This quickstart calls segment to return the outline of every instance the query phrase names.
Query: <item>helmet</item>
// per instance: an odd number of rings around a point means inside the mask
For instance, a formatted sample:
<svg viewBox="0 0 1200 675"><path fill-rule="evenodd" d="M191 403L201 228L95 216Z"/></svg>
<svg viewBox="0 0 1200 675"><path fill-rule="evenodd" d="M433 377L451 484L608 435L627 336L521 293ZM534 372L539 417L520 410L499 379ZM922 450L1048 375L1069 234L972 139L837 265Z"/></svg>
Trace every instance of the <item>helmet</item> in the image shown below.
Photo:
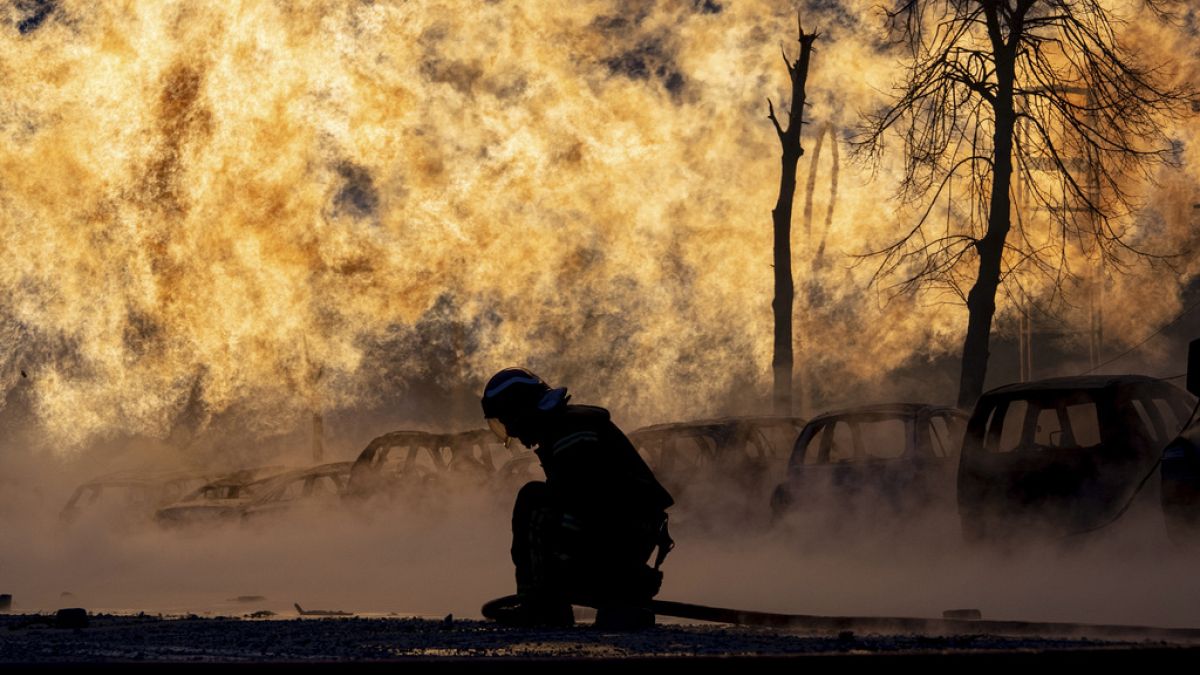
<svg viewBox="0 0 1200 675"><path fill-rule="evenodd" d="M565 388L553 389L537 375L523 368L506 368L493 375L485 386L481 402L484 415L493 431L507 444L510 437L519 437L525 445L530 445L531 430L530 421L539 412L551 412L568 400Z"/></svg>

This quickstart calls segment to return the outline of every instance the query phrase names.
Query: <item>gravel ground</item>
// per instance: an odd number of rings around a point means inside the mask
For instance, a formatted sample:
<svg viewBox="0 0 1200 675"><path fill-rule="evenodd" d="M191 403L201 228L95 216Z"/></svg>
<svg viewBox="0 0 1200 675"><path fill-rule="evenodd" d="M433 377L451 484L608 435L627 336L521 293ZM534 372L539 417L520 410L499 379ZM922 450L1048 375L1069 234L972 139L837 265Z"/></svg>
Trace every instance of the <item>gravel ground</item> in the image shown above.
<svg viewBox="0 0 1200 675"><path fill-rule="evenodd" d="M292 662L321 661L550 659L626 659L642 657L780 657L820 654L929 654L1122 650L1172 647L1164 643L1131 643L1078 640L1019 639L982 635L931 637L840 634L836 636L800 635L769 629L704 625L665 624L641 633L603 633L586 624L564 630L535 630L507 628L483 621L398 618L249 619L232 617L168 617L149 615L124 616L101 614L92 616L86 629L66 629L50 626L51 615L0 615L0 663L127 662Z"/></svg>

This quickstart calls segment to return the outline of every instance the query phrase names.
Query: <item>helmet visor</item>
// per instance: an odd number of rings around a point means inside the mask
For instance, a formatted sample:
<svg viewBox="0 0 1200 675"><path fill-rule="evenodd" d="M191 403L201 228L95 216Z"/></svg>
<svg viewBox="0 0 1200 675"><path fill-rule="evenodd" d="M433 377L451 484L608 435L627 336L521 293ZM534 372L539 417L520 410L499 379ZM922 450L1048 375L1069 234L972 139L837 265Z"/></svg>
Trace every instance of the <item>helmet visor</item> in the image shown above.
<svg viewBox="0 0 1200 675"><path fill-rule="evenodd" d="M498 418L486 418L491 430L503 444L506 449L509 445L511 439L505 426Z"/></svg>

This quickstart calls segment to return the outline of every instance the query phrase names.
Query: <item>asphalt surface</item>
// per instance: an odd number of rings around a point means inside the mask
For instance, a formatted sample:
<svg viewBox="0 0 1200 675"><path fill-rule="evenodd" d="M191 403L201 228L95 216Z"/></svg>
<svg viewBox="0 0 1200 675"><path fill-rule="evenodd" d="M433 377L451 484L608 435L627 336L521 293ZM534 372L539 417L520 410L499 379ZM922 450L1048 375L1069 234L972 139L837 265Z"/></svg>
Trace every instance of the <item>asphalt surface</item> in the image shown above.
<svg viewBox="0 0 1200 675"><path fill-rule="evenodd" d="M1076 666L1119 663L1124 658L1143 666L1151 659L1186 659L1197 663L1198 647L1157 641L1122 642L1075 639L1014 638L984 635L929 636L836 634L826 635L801 634L773 629L694 624L661 624L651 630L634 633L603 632L584 622L571 629L541 630L511 628L476 620L393 618L254 619L234 617L174 617L90 614L84 628L56 628L53 615L0 615L0 664L50 667L66 663L113 664L161 663L209 665L218 664L319 664L357 662L361 664L405 662L415 667L486 670L499 665L573 663L593 666L631 664L648 658L654 662L684 660L698 668L731 666L742 661L752 669L769 670L800 657L872 657L875 666L897 656L913 666L918 659L939 665L982 660L996 666L996 658L1054 660Z"/></svg>

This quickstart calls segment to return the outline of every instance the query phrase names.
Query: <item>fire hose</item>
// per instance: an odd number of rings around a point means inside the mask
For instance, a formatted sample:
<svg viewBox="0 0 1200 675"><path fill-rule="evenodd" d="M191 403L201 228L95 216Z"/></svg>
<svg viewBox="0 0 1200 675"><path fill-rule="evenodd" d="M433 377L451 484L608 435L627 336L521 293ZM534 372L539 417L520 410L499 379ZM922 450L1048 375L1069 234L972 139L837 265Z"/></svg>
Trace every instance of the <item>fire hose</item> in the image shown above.
<svg viewBox="0 0 1200 675"><path fill-rule="evenodd" d="M860 634L895 634L938 636L965 635L991 635L1021 637L1049 637L1124 640L1155 640L1179 642L1200 642L1200 629L1150 627L1146 626L1052 622L1008 621L952 618L934 619L903 617L865 617L788 614L735 609L663 600L651 600L650 608L656 616L735 625L764 627L819 634L842 634L849 631ZM499 610L520 604L520 596L510 595L490 601L483 606L482 613L485 618L495 618Z"/></svg>

